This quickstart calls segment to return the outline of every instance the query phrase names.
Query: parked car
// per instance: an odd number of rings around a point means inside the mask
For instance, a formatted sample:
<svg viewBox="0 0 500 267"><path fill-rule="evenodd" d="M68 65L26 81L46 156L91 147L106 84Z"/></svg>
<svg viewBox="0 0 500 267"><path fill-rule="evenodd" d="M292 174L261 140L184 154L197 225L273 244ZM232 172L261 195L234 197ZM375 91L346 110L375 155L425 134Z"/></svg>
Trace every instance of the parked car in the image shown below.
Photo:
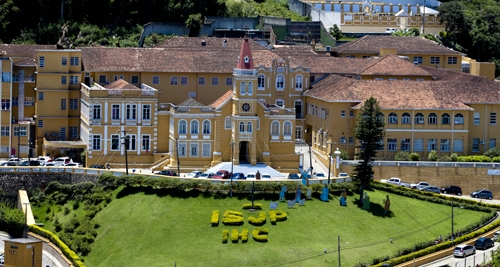
<svg viewBox="0 0 500 267"><path fill-rule="evenodd" d="M231 173L229 171L225 170L220 170L218 171L217 171L213 177L213 179L229 179L231 175Z"/></svg>
<svg viewBox="0 0 500 267"><path fill-rule="evenodd" d="M410 184L410 188L415 189L421 190L422 188L431 185L427 182L421 182L414 184Z"/></svg>
<svg viewBox="0 0 500 267"><path fill-rule="evenodd" d="M92 165L90 166L89 167L89 168L104 169L105 169L105 166L103 165Z"/></svg>
<svg viewBox="0 0 500 267"><path fill-rule="evenodd" d="M476 253L476 249L472 246L471 245L461 244L463 245L459 245L454 249L453 254L454 257L466 257L470 255L472 255Z"/></svg>
<svg viewBox="0 0 500 267"><path fill-rule="evenodd" d="M66 164L70 163L71 159L68 157L60 157L58 158L53 161L55 164L55 166L64 166Z"/></svg>
<svg viewBox="0 0 500 267"><path fill-rule="evenodd" d="M498 232L495 232L492 238L493 241L499 241L500 239L500 231L496 231Z"/></svg>
<svg viewBox="0 0 500 267"><path fill-rule="evenodd" d="M349 174L344 172L340 172L342 173L339 173L339 177L349 177Z"/></svg>
<svg viewBox="0 0 500 267"><path fill-rule="evenodd" d="M459 196L462 195L462 189L460 187L451 185L443 188L441 188L441 192L445 194L455 194Z"/></svg>
<svg viewBox="0 0 500 267"><path fill-rule="evenodd" d="M197 178L203 173L200 171L193 171L189 173L184 177L189 178Z"/></svg>
<svg viewBox="0 0 500 267"><path fill-rule="evenodd" d="M400 178L394 177L391 178L387 180L386 179L382 179L380 182L385 183L394 184L392 185L407 187L408 187L409 189L410 185L409 183L402 182Z"/></svg>
<svg viewBox="0 0 500 267"><path fill-rule="evenodd" d="M255 180L256 178L256 173L255 173L251 172L253 173L248 173L246 177L247 180Z"/></svg>
<svg viewBox="0 0 500 267"><path fill-rule="evenodd" d="M44 163L51 162L54 160L50 157L46 156L41 156L36 159L39 161L41 162L39 163Z"/></svg>
<svg viewBox="0 0 500 267"><path fill-rule="evenodd" d="M57 165L53 162L51 162L47 163L41 164L41 166L48 167L54 167Z"/></svg>
<svg viewBox="0 0 500 267"><path fill-rule="evenodd" d="M385 32L386 33L394 33L396 31L395 28L387 28Z"/></svg>
<svg viewBox="0 0 500 267"><path fill-rule="evenodd" d="M238 173L233 173L233 176L232 174L231 179L236 180L242 180L247 178L245 177L244 173L236 172Z"/></svg>
<svg viewBox="0 0 500 267"><path fill-rule="evenodd" d="M471 196L471 197L475 198L490 199L490 201L493 197L493 195L491 191L483 189L477 191L475 191L470 194Z"/></svg>
<svg viewBox="0 0 500 267"><path fill-rule="evenodd" d="M22 160L15 157L12 158L11 158L7 161L9 162L13 162L14 164L19 165L21 161Z"/></svg>
<svg viewBox="0 0 500 267"><path fill-rule="evenodd" d="M177 176L177 173L175 171L167 170L162 170L156 173L157 174L158 174L170 176Z"/></svg>
<svg viewBox="0 0 500 267"><path fill-rule="evenodd" d="M318 172L315 174L315 178L326 178L324 173L320 172Z"/></svg>
<svg viewBox="0 0 500 267"><path fill-rule="evenodd" d="M81 168L82 166L82 164L73 162L68 163L63 165L65 167L74 167Z"/></svg>
<svg viewBox="0 0 500 267"><path fill-rule="evenodd" d="M266 173L264 173L263 175L262 173L261 179L269 179L267 180L271 179L271 175Z"/></svg>
<svg viewBox="0 0 500 267"><path fill-rule="evenodd" d="M20 166L40 166L40 162L37 160L31 160L29 161L25 161L21 162Z"/></svg>
<svg viewBox="0 0 500 267"><path fill-rule="evenodd" d="M1 166L17 166L17 164L13 162L5 161L7 162L2 162L0 165Z"/></svg>
<svg viewBox="0 0 500 267"><path fill-rule="evenodd" d="M214 174L213 172L207 172L200 174L200 176L198 178L206 179L213 178Z"/></svg>
<svg viewBox="0 0 500 267"><path fill-rule="evenodd" d="M437 194L441 194L439 193L441 192L439 187L435 186L426 186L419 189L422 191L432 192Z"/></svg>
<svg viewBox="0 0 500 267"><path fill-rule="evenodd" d="M474 246L476 249L485 250L489 248L494 247L494 241L491 239L487 237L480 237L475 241Z"/></svg>
<svg viewBox="0 0 500 267"><path fill-rule="evenodd" d="M288 179L300 179L300 177L298 173L291 173L288 175Z"/></svg>

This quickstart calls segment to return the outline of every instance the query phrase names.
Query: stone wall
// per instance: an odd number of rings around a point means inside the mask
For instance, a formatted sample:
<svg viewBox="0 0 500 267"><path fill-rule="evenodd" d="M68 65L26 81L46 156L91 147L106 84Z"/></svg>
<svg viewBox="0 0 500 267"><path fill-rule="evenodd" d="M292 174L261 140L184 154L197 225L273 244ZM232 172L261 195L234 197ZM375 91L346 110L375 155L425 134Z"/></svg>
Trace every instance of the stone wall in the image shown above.
<svg viewBox="0 0 500 267"><path fill-rule="evenodd" d="M76 173L63 172L59 173L0 173L0 188L6 192L13 192L17 195L18 190L23 189L23 188L27 190L45 187L51 182L54 181L58 182L62 184L73 184L87 181L96 182L98 177L98 176L94 174Z"/></svg>
<svg viewBox="0 0 500 267"><path fill-rule="evenodd" d="M455 185L461 187L464 195L470 195L471 192L480 189L487 189L492 191L495 199L500 199L500 176L496 175L488 175L488 168L483 166L475 168L473 164L458 167L428 166L373 166L375 180L388 179L392 177L397 177L402 179L402 181L410 183L416 183L420 181L424 181L436 186L443 187L450 185ZM349 173L353 172L355 166L342 165L342 171Z"/></svg>

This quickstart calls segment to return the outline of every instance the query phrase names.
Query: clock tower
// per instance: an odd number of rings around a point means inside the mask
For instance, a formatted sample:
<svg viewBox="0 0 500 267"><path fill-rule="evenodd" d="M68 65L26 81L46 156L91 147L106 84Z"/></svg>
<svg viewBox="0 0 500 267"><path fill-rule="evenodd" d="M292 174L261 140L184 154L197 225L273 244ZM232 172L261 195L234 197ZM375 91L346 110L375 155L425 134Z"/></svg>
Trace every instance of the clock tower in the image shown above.
<svg viewBox="0 0 500 267"><path fill-rule="evenodd" d="M254 63L249 43L248 37L245 35L240 51L237 64L233 71L233 81L232 114L233 123L232 134L232 138L236 145L234 161L240 164L247 163L254 165L257 163L256 150L256 136L255 132L258 124L257 109L259 107L256 96L257 84L257 72L254 67Z"/></svg>

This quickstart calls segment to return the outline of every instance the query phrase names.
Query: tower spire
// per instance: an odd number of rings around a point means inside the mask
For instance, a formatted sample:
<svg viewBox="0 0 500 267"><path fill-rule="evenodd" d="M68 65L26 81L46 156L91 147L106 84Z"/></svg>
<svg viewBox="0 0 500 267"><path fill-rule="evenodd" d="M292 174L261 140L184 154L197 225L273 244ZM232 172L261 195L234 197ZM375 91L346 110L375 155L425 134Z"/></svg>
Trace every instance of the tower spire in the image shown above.
<svg viewBox="0 0 500 267"><path fill-rule="evenodd" d="M254 65L252 56L249 44L248 36L246 35L245 35L240 51L240 53L237 64L236 69L253 69Z"/></svg>

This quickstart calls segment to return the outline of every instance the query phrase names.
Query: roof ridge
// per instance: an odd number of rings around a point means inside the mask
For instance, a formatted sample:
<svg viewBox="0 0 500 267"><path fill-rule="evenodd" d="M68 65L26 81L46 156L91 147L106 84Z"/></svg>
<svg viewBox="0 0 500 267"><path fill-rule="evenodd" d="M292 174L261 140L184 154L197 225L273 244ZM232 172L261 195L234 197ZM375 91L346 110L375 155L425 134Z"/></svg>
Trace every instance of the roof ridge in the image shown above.
<svg viewBox="0 0 500 267"><path fill-rule="evenodd" d="M341 49L336 52L339 52L344 51L344 50L349 48L356 44L362 40L367 38L369 36L367 35L364 36L353 41L351 41L339 46L337 46L345 49Z"/></svg>

